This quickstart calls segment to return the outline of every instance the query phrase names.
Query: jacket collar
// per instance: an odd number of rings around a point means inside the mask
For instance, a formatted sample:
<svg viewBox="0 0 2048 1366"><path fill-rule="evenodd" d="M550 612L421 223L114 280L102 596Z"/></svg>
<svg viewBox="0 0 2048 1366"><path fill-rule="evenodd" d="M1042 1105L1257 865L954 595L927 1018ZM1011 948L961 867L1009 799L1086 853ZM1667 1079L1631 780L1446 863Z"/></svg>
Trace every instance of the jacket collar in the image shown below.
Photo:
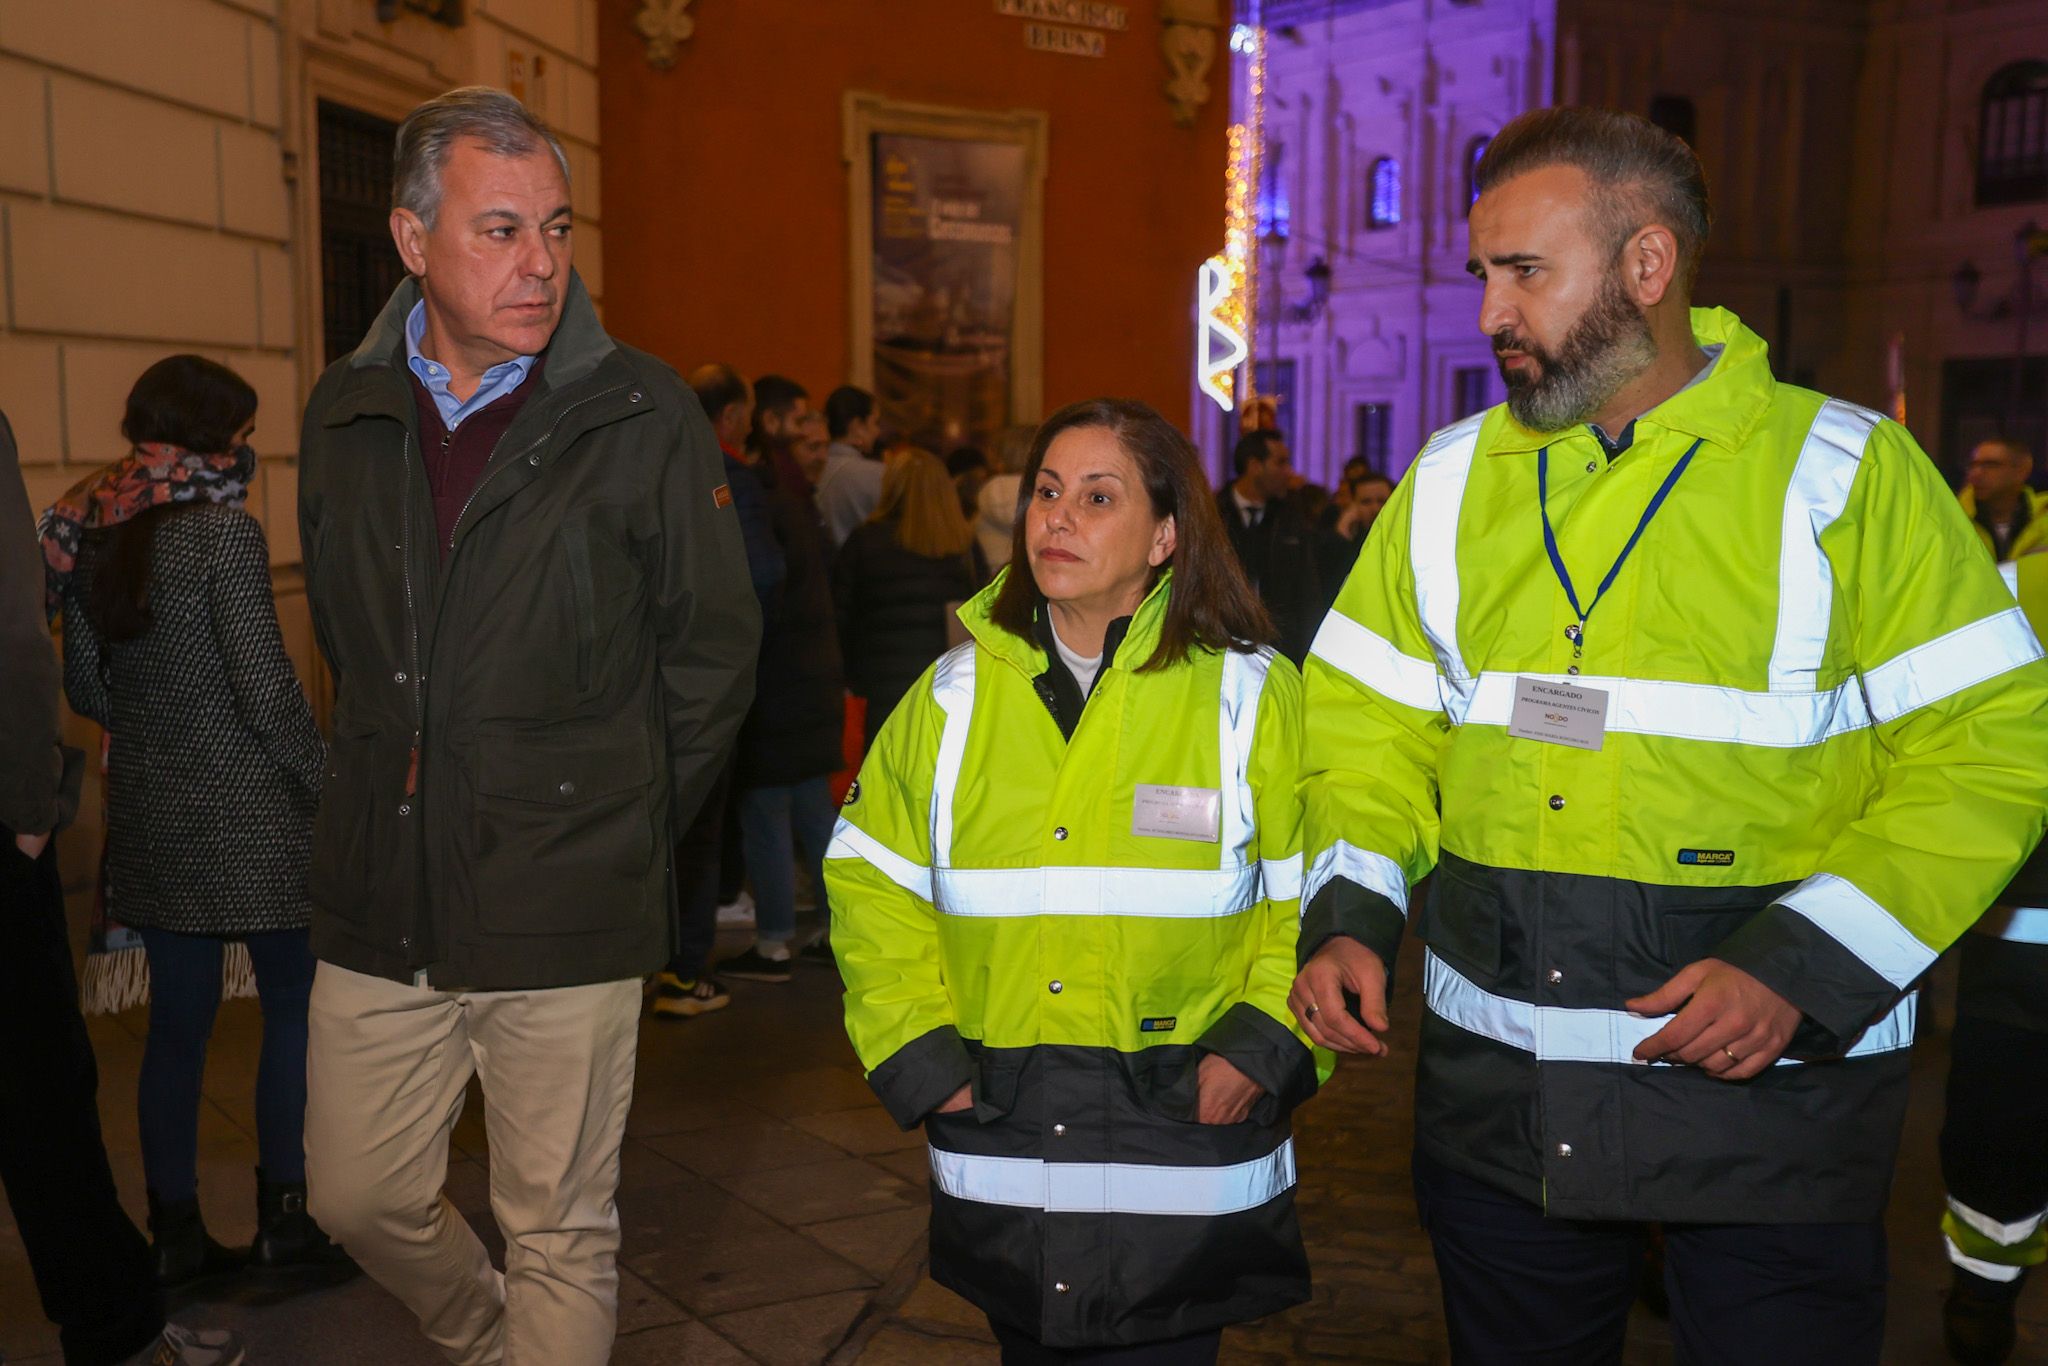
<svg viewBox="0 0 2048 1366"><path fill-rule="evenodd" d="M1777 385L1770 371L1767 344L1727 309L1691 309L1691 323L1696 345L1721 348L1710 374L1635 419L1638 439L1659 428L1724 448L1738 448L1766 412ZM1503 404L1497 411L1498 425L1483 449L1494 455L1530 452L1573 439L1597 440L1583 424L1560 432L1539 433L1519 423Z"/></svg>
<svg viewBox="0 0 2048 1366"><path fill-rule="evenodd" d="M382 415L410 421L413 401L405 370L405 329L407 317L421 296L417 280L409 276L402 280L373 323L358 348L343 362L346 368L341 387L321 418L324 425L341 426L361 416ZM534 398L567 388L591 376L618 348L603 328L579 275L572 270L562 316L545 352L541 391Z"/></svg>
<svg viewBox="0 0 2048 1366"><path fill-rule="evenodd" d="M1006 565L993 581L960 609L960 619L970 634L980 645L1034 679L1048 668L1048 652L1038 640L1019 637L993 622L991 609L1010 571ZM1104 658L1103 672L1113 667L1132 668L1150 658L1160 639L1173 574L1170 569L1161 576L1131 618L1114 658Z"/></svg>

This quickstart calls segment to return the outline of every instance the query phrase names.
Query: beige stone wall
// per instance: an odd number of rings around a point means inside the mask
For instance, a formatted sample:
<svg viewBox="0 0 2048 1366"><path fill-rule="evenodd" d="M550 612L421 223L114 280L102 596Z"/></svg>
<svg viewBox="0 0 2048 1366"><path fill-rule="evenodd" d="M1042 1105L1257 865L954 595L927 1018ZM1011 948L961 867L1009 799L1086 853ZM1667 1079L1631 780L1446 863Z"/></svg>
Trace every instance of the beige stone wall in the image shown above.
<svg viewBox="0 0 2048 1366"><path fill-rule="evenodd" d="M266 462L250 505L268 529L287 641L316 697L322 691L298 578L294 464L301 404L321 366L316 102L329 98L393 120L439 90L474 82L514 88L561 133L572 163L579 267L594 295L603 293L596 58L600 0L466 0L467 21L453 29L412 13L382 24L371 0L0 0L0 403L18 435L31 500L41 508L93 468L124 453L117 429L127 388L147 365L174 351L195 351L235 367L261 395L256 446ZM73 840L65 862L75 881L90 864L89 841ZM92 729L74 721L75 739L91 742Z"/></svg>

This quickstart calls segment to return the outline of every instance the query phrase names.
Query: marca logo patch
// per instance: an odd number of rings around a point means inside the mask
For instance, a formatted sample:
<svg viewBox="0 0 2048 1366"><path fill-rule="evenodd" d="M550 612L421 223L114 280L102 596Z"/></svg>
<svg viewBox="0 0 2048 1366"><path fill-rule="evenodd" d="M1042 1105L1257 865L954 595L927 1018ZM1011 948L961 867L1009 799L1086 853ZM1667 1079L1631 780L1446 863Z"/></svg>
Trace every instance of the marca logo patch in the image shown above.
<svg viewBox="0 0 2048 1366"><path fill-rule="evenodd" d="M1141 1032L1171 1032L1177 1027L1177 1017L1167 1017L1147 1017L1141 1018L1140 1025Z"/></svg>
<svg viewBox="0 0 2048 1366"><path fill-rule="evenodd" d="M720 484L714 489L712 494L715 507L721 509L730 506L733 500L733 495L729 484Z"/></svg>
<svg viewBox="0 0 2048 1366"><path fill-rule="evenodd" d="M1695 866L1733 866L1735 862L1735 853L1731 850L1680 849L1677 855L1677 861L1680 865Z"/></svg>
<svg viewBox="0 0 2048 1366"><path fill-rule="evenodd" d="M850 806L858 802L861 790L859 781L857 777L849 786L843 798L842 805Z"/></svg>

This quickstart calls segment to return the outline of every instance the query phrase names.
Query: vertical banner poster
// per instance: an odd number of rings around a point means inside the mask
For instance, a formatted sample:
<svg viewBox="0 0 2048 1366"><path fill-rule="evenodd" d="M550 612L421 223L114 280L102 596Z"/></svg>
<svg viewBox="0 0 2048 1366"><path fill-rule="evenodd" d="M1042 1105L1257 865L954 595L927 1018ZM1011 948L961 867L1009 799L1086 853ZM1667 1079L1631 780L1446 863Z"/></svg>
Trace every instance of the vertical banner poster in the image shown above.
<svg viewBox="0 0 2048 1366"><path fill-rule="evenodd" d="M965 444L986 448L1009 421L1020 237L1026 192L1027 148L1019 144L880 133L873 135L873 334L874 386L885 428L942 456Z"/></svg>

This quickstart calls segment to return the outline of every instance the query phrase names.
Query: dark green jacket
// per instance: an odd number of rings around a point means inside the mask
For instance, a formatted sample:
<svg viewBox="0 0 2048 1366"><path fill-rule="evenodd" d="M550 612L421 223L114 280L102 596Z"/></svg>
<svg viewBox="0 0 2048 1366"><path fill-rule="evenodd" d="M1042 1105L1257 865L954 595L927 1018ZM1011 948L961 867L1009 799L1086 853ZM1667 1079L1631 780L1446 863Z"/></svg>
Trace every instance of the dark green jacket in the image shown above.
<svg viewBox="0 0 2048 1366"><path fill-rule="evenodd" d="M668 367L607 337L580 282L572 276L563 316L526 402L493 454L442 555L438 549L402 335L418 286L404 281L354 354L327 369L309 400L301 446L299 514L314 629L336 685L332 746L314 835L309 883L316 953L355 972L455 989L539 989L622 979L659 968L672 941L671 837L689 823L725 758L751 696L760 620L717 444L698 403Z"/></svg>

